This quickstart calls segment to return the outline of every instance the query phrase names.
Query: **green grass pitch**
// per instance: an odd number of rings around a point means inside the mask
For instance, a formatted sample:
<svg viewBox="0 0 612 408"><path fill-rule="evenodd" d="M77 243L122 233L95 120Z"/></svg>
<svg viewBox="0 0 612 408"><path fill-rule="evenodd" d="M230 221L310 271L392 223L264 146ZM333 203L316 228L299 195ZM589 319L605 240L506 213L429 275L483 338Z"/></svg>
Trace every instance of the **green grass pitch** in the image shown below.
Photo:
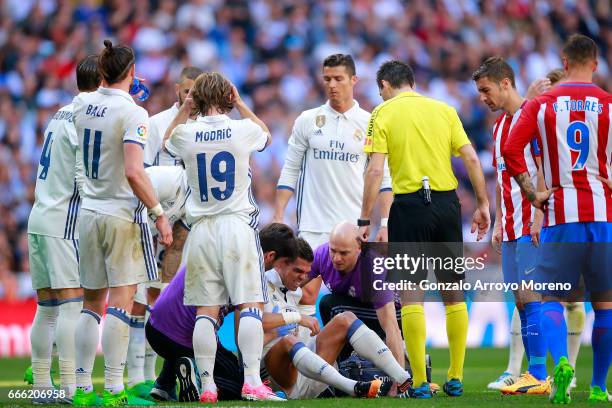
<svg viewBox="0 0 612 408"><path fill-rule="evenodd" d="M510 407L536 406L549 403L545 396L502 396L497 392L486 390L486 384L496 378L507 365L507 349L480 348L467 350L464 379L465 387L465 396L451 399L441 392L431 400L403 400L387 398L376 400L358 400L350 398L291 401L284 403L264 403L237 401L221 402L215 405L225 407L243 407L247 406L260 407L279 406L294 407L380 407L395 407L407 405L422 407ZM10 359L0 359L0 406L32 406L27 400L8 400L8 390L27 389L22 380L24 370L29 364L29 358L14 358ZM586 402L591 375L592 353L591 348L583 347L578 358L577 370L578 388L572 392L572 406L598 406ZM448 365L448 351L444 349L434 349L430 351L433 363L433 380L440 384L444 382ZM97 389L101 390L103 379L103 362L99 357L95 363L94 384ZM167 405L177 406L200 405L200 404L174 404ZM608 378L608 385L612 387L612 374ZM549 373L553 366L549 363Z"/></svg>

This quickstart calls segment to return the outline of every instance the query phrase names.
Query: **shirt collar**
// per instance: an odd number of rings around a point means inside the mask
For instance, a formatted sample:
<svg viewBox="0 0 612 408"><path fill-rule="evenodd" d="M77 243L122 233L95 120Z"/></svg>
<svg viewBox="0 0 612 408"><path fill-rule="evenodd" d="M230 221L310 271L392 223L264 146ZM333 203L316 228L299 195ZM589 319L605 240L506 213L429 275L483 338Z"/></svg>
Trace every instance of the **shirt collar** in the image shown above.
<svg viewBox="0 0 612 408"><path fill-rule="evenodd" d="M219 114L219 115L199 116L195 119L199 122L212 123L219 122L227 120L229 120L228 116L224 114Z"/></svg>
<svg viewBox="0 0 612 408"><path fill-rule="evenodd" d="M342 116L347 119L353 119L358 112L360 108L359 103L355 100L353 98L353 105L350 109L343 113L338 112L331 107L329 100L324 105L327 110L333 115L337 117Z"/></svg>
<svg viewBox="0 0 612 408"><path fill-rule="evenodd" d="M282 282L281 278L277 271L274 268L269 270L265 273L266 279L267 281L274 285L278 287L283 288L285 287L283 283Z"/></svg>
<svg viewBox="0 0 612 408"><path fill-rule="evenodd" d="M122 97L128 100L133 103L135 103L133 99L129 93L119 89L113 88L108 88L100 86L97 91L105 95L114 95Z"/></svg>

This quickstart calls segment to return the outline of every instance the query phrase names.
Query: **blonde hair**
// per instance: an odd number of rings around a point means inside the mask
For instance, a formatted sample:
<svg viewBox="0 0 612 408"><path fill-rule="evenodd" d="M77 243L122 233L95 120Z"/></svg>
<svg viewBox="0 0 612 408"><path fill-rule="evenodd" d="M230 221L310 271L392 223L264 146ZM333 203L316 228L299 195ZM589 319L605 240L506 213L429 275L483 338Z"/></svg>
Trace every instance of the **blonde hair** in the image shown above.
<svg viewBox="0 0 612 408"><path fill-rule="evenodd" d="M204 72L197 77L193 86L192 93L193 101L197 111L202 115L206 115L214 106L220 113L225 113L229 112L233 109L232 94L232 84L222 74L215 72Z"/></svg>
<svg viewBox="0 0 612 408"><path fill-rule="evenodd" d="M565 78L565 71L560 68L552 70L546 76L550 81L552 86L556 85L559 82Z"/></svg>

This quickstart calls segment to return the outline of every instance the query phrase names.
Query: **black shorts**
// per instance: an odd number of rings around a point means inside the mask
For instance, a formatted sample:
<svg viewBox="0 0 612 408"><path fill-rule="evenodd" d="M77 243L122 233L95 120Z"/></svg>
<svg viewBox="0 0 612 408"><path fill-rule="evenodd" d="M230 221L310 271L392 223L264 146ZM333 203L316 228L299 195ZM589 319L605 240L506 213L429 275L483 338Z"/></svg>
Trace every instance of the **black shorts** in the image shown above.
<svg viewBox="0 0 612 408"><path fill-rule="evenodd" d="M413 193L396 195L391 207L388 224L389 242L462 242L461 206L455 190L442 192L431 191L431 203L428 205L424 203L423 196L421 191Z"/></svg>
<svg viewBox="0 0 612 408"><path fill-rule="evenodd" d="M407 254L414 257L426 256L441 259L463 257L462 236L461 205L455 191L431 192L431 203L425 204L422 191L416 193L396 195L392 204L388 223L390 250L392 256ZM408 279L417 283L427 277L427 271L420 270L410 276L400 271L390 271L388 276L391 280ZM451 271L433 267L437 280L441 282L453 282L464 277Z"/></svg>

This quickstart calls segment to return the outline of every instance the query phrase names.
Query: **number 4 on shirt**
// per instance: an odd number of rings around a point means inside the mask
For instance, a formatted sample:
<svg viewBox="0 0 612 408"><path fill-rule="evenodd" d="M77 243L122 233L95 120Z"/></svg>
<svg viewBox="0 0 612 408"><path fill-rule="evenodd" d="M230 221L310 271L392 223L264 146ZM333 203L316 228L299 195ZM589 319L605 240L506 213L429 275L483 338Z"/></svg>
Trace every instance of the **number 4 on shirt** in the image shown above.
<svg viewBox="0 0 612 408"><path fill-rule="evenodd" d="M38 178L42 180L46 180L49 168L51 164L51 149L53 141L53 132L49 132L45 140L44 144L39 163L42 167L40 174Z"/></svg>

